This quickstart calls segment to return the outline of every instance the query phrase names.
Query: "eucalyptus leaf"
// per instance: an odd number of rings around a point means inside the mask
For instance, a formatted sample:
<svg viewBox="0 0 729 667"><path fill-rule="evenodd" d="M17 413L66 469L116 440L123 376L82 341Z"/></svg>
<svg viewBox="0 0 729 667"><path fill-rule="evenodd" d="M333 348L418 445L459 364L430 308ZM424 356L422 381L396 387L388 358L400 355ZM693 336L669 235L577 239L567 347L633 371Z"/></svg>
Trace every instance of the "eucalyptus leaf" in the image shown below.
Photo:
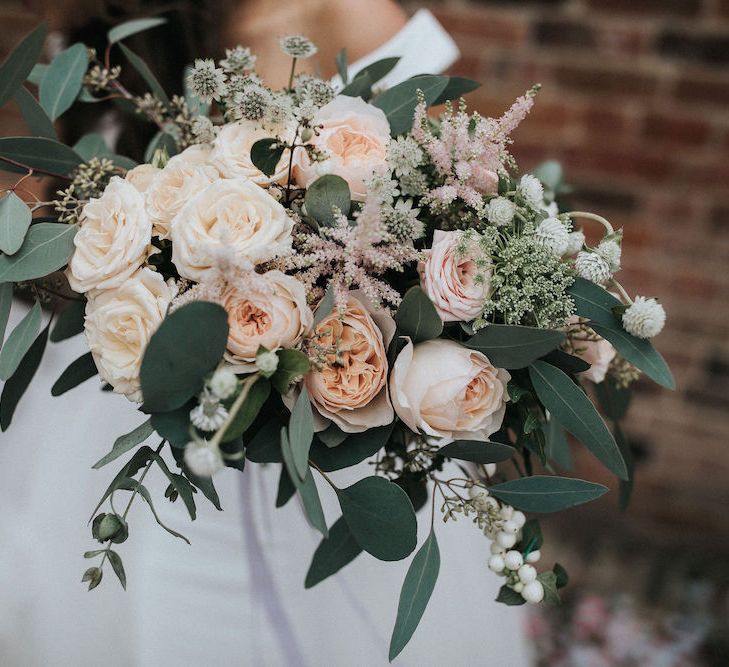
<svg viewBox="0 0 729 667"><path fill-rule="evenodd" d="M113 570L120 582L124 590L126 590L126 585L127 581L121 557L114 550L108 550L107 557L111 565Z"/></svg>
<svg viewBox="0 0 729 667"><path fill-rule="evenodd" d="M335 59L336 64L338 72L343 83L345 86L348 82L348 61L347 50L346 48L342 48L337 55Z"/></svg>
<svg viewBox="0 0 729 667"><path fill-rule="evenodd" d="M330 283L323 297L318 304L314 316L314 329L333 312L335 306L333 285Z"/></svg>
<svg viewBox="0 0 729 667"><path fill-rule="evenodd" d="M513 447L500 443L492 442L457 440L443 446L437 453L448 458L461 460L484 464L501 462L509 459L513 457L516 451Z"/></svg>
<svg viewBox="0 0 729 667"><path fill-rule="evenodd" d="M542 360L560 369L566 373L573 375L587 371L592 365L577 356L569 354L560 349L556 349L551 352L543 356Z"/></svg>
<svg viewBox="0 0 729 667"><path fill-rule="evenodd" d="M13 255L20 249L31 223L32 215L29 208L15 192L9 191L0 201L0 250L7 255Z"/></svg>
<svg viewBox="0 0 729 667"><path fill-rule="evenodd" d="M0 108L11 99L29 75L41 54L48 25L44 21L21 40L0 66Z"/></svg>
<svg viewBox="0 0 729 667"><path fill-rule="evenodd" d="M40 329L42 308L37 301L10 334L0 351L0 380L7 380L15 373L23 358L34 342Z"/></svg>
<svg viewBox="0 0 729 667"><path fill-rule="evenodd" d="M50 334L50 338L51 342L59 342L84 332L85 312L86 300L76 300L71 302L56 316L54 324Z"/></svg>
<svg viewBox="0 0 729 667"><path fill-rule="evenodd" d="M30 72L27 76L26 81L37 87L39 86L45 73L47 69L48 65L43 63L36 63L32 68Z"/></svg>
<svg viewBox="0 0 729 667"><path fill-rule="evenodd" d="M259 377L250 388L248 395L243 404L231 423L226 430L222 440L224 442L228 442L240 437L251 425L259 413L261 408L266 401L270 393L270 382L265 378Z"/></svg>
<svg viewBox="0 0 729 667"><path fill-rule="evenodd" d="M113 461L143 442L151 436L154 431L151 424L151 420L148 419L130 432L117 438L112 446L112 450L93 465L93 469L98 469Z"/></svg>
<svg viewBox="0 0 729 667"><path fill-rule="evenodd" d="M38 223L31 226L20 249L12 256L4 255L0 256L0 282L19 282L44 277L66 265L74 251L73 239L77 231L77 226L57 223Z"/></svg>
<svg viewBox="0 0 729 667"><path fill-rule="evenodd" d="M547 458L558 466L566 470L571 470L573 466L571 451L563 428L556 419L550 418L547 423L545 431L546 442L545 453Z"/></svg>
<svg viewBox="0 0 729 667"><path fill-rule="evenodd" d="M349 434L343 431L332 421L327 428L321 431L316 434L319 440L320 441L330 448L338 446L344 442Z"/></svg>
<svg viewBox="0 0 729 667"><path fill-rule="evenodd" d="M2 158L16 162L25 167L67 177L71 171L82 163L82 158L67 146L55 140L44 137L1 137L0 142L0 168L18 172L18 166L4 162Z"/></svg>
<svg viewBox="0 0 729 667"><path fill-rule="evenodd" d="M362 549L352 534L343 515L332 525L327 538L322 539L313 556L311 564L306 575L305 584L306 589L314 586L340 570L352 561L361 553Z"/></svg>
<svg viewBox="0 0 729 667"><path fill-rule="evenodd" d="M292 481L285 465L282 465L279 480L276 500L275 505L277 509L285 505L295 494L297 489Z"/></svg>
<svg viewBox="0 0 729 667"><path fill-rule="evenodd" d="M107 36L109 44L113 44L135 34L145 31L163 24L167 23L167 19L162 17L155 17L151 18L144 18L127 21L116 26L108 31Z"/></svg>
<svg viewBox="0 0 729 667"><path fill-rule="evenodd" d="M463 345L469 348L480 351L498 368L515 369L524 368L544 355L556 349L561 344L565 337L563 332L553 330L514 325L489 324L481 329Z"/></svg>
<svg viewBox="0 0 729 667"><path fill-rule="evenodd" d="M147 163L151 163L154 157L155 152L159 149L165 149L169 157L177 154L177 144L173 136L167 133L159 131L155 135L150 142L145 151L144 160Z"/></svg>
<svg viewBox="0 0 729 667"><path fill-rule="evenodd" d="M13 298L13 283L0 283L0 350L2 349L5 333L11 310Z"/></svg>
<svg viewBox="0 0 729 667"><path fill-rule="evenodd" d="M435 586L438 577L440 565L440 554L434 530L431 528L428 538L413 559L406 575L400 595L396 620L391 639L389 650L389 660L392 661L404 648L410 640L418 625L426 608Z"/></svg>
<svg viewBox="0 0 729 667"><path fill-rule="evenodd" d="M54 396L59 396L98 374L98 370L92 356L90 351L77 359L68 366L51 388L51 394Z"/></svg>
<svg viewBox="0 0 729 667"><path fill-rule="evenodd" d="M407 495L399 486L380 477L370 476L344 489L337 489L339 503L348 526L359 545L366 551L378 559L386 561L400 560L408 556L415 549L417 538L417 524L412 504Z"/></svg>
<svg viewBox="0 0 729 667"><path fill-rule="evenodd" d="M46 70L39 86L39 98L40 104L51 120L55 120L71 106L81 90L82 82L88 66L88 48L83 44L77 43L56 55Z"/></svg>
<svg viewBox="0 0 729 667"><path fill-rule="evenodd" d="M298 350L284 348L277 352L278 360L278 365L276 371L271 378L271 383L276 391L283 395L289 391L290 386L296 379L301 377L310 370L310 363L307 355Z"/></svg>
<svg viewBox="0 0 729 667"><path fill-rule="evenodd" d="M335 225L335 214L334 209L338 209L340 214L347 216L351 205L351 196L348 184L342 177L332 174L328 174L319 178L308 187L305 197L306 212L322 226L329 227Z"/></svg>
<svg viewBox="0 0 729 667"><path fill-rule="evenodd" d="M411 129L415 110L418 102L417 91L422 91L427 105L433 104L445 89L450 79L446 76L423 75L406 80L390 88L375 99L372 103L384 112L390 125L391 135L394 137L407 132Z"/></svg>
<svg viewBox="0 0 729 667"><path fill-rule="evenodd" d="M360 97L366 100L371 96L372 90L371 89L373 82L370 76L366 73L356 77L347 85L341 90L339 94L351 97Z"/></svg>
<svg viewBox="0 0 729 667"><path fill-rule="evenodd" d="M172 448L172 453L178 465L182 470L185 476L211 503L218 511L222 511L220 500L211 477L203 476L198 476L191 472L185 463L183 450L179 448Z"/></svg>
<svg viewBox="0 0 729 667"><path fill-rule="evenodd" d="M578 479L553 476L536 475L512 480L493 486L488 487L491 494L499 499L520 510L528 512L543 513L555 512L570 508L593 500L601 496L608 491L607 487L600 484Z"/></svg>
<svg viewBox="0 0 729 667"><path fill-rule="evenodd" d="M414 286L406 292L395 316L398 331L401 335L409 336L414 344L436 338L442 333L443 323L432 302L420 286Z"/></svg>
<svg viewBox="0 0 729 667"><path fill-rule="evenodd" d="M353 78L353 82L357 79L364 76L368 76L371 83L376 83L392 71L401 59L400 57L387 57L374 62L358 71Z"/></svg>
<svg viewBox="0 0 729 667"><path fill-rule="evenodd" d="M251 160L255 167L267 176L271 176L274 174L286 147L285 143L275 138L264 138L256 141L252 146L250 154Z"/></svg>
<svg viewBox="0 0 729 667"><path fill-rule="evenodd" d="M280 432L280 446L282 459L291 481L297 489L302 484L303 480L299 475L296 465L288 433L286 427L281 427Z"/></svg>
<svg viewBox="0 0 729 667"><path fill-rule="evenodd" d="M182 534L172 529L162 522L154 506L151 495L146 487L137 480L128 477L121 480L117 488L131 491L135 491L145 500L157 523L161 527L170 534L184 541L189 545L190 541Z"/></svg>
<svg viewBox="0 0 729 667"><path fill-rule="evenodd" d="M172 473L164 460L159 453L153 451L151 456L174 489L183 500L191 520L195 520L196 516L196 509L193 497L193 489L189 481L180 474Z"/></svg>
<svg viewBox="0 0 729 667"><path fill-rule="evenodd" d="M283 461L282 457L280 435L281 426L275 420L269 420L259 428L251 440L247 443L245 455L247 459L255 463L277 463Z"/></svg>
<svg viewBox="0 0 729 667"><path fill-rule="evenodd" d="M327 472L348 468L373 456L388 442L393 429L394 423L386 426L376 427L360 433L350 434L341 445L333 448L322 443L319 437L315 437L309 454L310 458L318 467Z"/></svg>
<svg viewBox="0 0 729 667"><path fill-rule="evenodd" d="M307 519L311 525L322 534L325 539L329 534L326 522L318 492L317 487L310 468L308 467L302 483L298 488L298 490Z"/></svg>
<svg viewBox="0 0 729 667"><path fill-rule="evenodd" d="M120 43L119 46L130 63L145 81L149 87L151 92L162 102L165 107L170 107L170 100L164 89L143 59L123 44Z"/></svg>
<svg viewBox="0 0 729 667"><path fill-rule="evenodd" d="M604 381L595 385L595 391L599 404L607 418L614 421L618 421L624 418L627 413L632 397L632 393L631 389L620 386L611 376L607 376Z"/></svg>
<svg viewBox="0 0 729 667"><path fill-rule="evenodd" d="M23 85L16 92L14 96L14 100L20 111L31 133L36 136L57 140L57 134L52 121L36 99Z"/></svg>
<svg viewBox="0 0 729 667"><path fill-rule="evenodd" d="M495 601L505 604L508 606L519 606L525 604L526 600L520 594L504 583L499 590L497 597Z"/></svg>
<svg viewBox="0 0 729 667"><path fill-rule="evenodd" d="M172 447L183 449L187 446L191 438L190 431L190 413L195 403L191 401L172 411L153 413L151 416L151 425L161 438L167 440Z"/></svg>
<svg viewBox="0 0 729 667"><path fill-rule="evenodd" d="M627 479L627 470L625 462L614 438L590 400L580 388L562 371L542 361L537 361L529 367L529 375L539 400L551 414L553 418L585 445L604 465L621 479Z"/></svg>
<svg viewBox="0 0 729 667"><path fill-rule="evenodd" d="M445 103L447 101L456 99L479 88L482 85L478 82L464 77L450 76L447 84L445 88L437 98L433 101L432 105L435 106Z"/></svg>
<svg viewBox="0 0 729 667"><path fill-rule="evenodd" d="M313 413L307 389L304 385L293 407L289 424L288 435L295 468L300 479L304 480L308 470L308 463L309 453L314 433Z"/></svg>
<svg viewBox="0 0 729 667"><path fill-rule="evenodd" d="M167 316L150 340L146 348L141 366L140 377L145 410L149 412L163 412L173 410L181 406L202 389L205 376L216 368L225 350L228 337L227 313L220 305L208 302L199 301L186 304Z"/></svg>

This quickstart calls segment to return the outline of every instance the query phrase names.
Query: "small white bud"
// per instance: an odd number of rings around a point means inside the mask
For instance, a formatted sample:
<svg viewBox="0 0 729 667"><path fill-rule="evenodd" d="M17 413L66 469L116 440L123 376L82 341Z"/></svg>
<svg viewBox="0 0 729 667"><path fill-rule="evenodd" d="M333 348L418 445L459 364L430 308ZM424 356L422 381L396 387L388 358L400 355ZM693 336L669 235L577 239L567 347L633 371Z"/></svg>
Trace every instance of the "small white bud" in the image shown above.
<svg viewBox="0 0 729 667"><path fill-rule="evenodd" d="M520 582L516 582L512 587L512 588L515 592L519 593L523 592L524 584Z"/></svg>
<svg viewBox="0 0 729 667"><path fill-rule="evenodd" d="M489 496L489 491L484 487L478 485L474 485L468 488L468 495L470 499L475 500L483 496L484 497Z"/></svg>
<svg viewBox="0 0 729 667"><path fill-rule="evenodd" d="M507 533L515 535L519 532L520 526L516 525L518 524L512 520L508 520L510 521L506 521L502 527L502 530Z"/></svg>
<svg viewBox="0 0 729 667"><path fill-rule="evenodd" d="M526 521L526 518L523 512L519 511L514 511L510 520L515 523L519 528L523 527Z"/></svg>
<svg viewBox="0 0 729 667"><path fill-rule="evenodd" d="M484 465L485 472L488 477L492 477L495 474L496 470L496 464L494 463L489 463Z"/></svg>
<svg viewBox="0 0 729 667"><path fill-rule="evenodd" d="M492 555L488 562L489 569L496 573L500 573L503 572L505 565L504 558L500 555Z"/></svg>
<svg viewBox="0 0 729 667"><path fill-rule="evenodd" d="M579 252L582 248L585 242L585 233L581 230L571 232L568 236L568 245L565 254L571 256Z"/></svg>
<svg viewBox="0 0 729 667"><path fill-rule="evenodd" d="M234 372L228 366L223 366L215 371L208 383L208 387L213 394L222 400L229 398L235 391L238 385L238 380Z"/></svg>
<svg viewBox="0 0 729 667"><path fill-rule="evenodd" d="M500 512L501 517L505 520L510 520L515 510L513 507L508 505L503 505Z"/></svg>
<svg viewBox="0 0 729 667"><path fill-rule="evenodd" d="M537 579L525 585L521 592L522 596L527 602L536 604L542 601L544 597L544 589L541 583Z"/></svg>
<svg viewBox="0 0 729 667"><path fill-rule="evenodd" d="M537 572L533 565L525 564L518 568L518 577L522 583L527 584L537 579Z"/></svg>
<svg viewBox="0 0 729 667"><path fill-rule="evenodd" d="M541 557L541 553L540 550L534 550L529 553L526 558L527 563L535 563L539 561Z"/></svg>
<svg viewBox="0 0 729 667"><path fill-rule="evenodd" d="M256 355L256 368L266 377L270 377L277 369L279 361L278 355L272 351L265 351Z"/></svg>
<svg viewBox="0 0 729 667"><path fill-rule="evenodd" d="M502 531L497 534L496 539L497 543L506 549L513 547L516 542L516 536L512 534L506 533Z"/></svg>
<svg viewBox="0 0 729 667"><path fill-rule="evenodd" d="M505 554L504 559L505 565L507 569L517 571L523 564L523 559L522 554L518 551L514 550L510 550Z"/></svg>
<svg viewBox="0 0 729 667"><path fill-rule="evenodd" d="M223 468L224 465L221 453L217 446L213 446L209 443L205 441L192 441L186 447L184 453L184 459L191 472L196 475L203 477L210 477Z"/></svg>
<svg viewBox="0 0 729 667"><path fill-rule="evenodd" d="M505 549L495 542L491 542L490 548L491 554L496 555L504 555L505 551Z"/></svg>

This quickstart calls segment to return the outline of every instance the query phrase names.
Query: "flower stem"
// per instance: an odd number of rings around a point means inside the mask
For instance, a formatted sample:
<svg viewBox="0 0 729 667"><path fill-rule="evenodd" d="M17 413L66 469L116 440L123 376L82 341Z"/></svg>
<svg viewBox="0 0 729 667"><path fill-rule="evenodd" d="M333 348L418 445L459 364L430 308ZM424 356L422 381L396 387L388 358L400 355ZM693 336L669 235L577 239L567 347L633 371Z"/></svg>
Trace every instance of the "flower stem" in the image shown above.
<svg viewBox="0 0 729 667"><path fill-rule="evenodd" d="M227 429L234 420L236 416L246 399L253 384L257 381L260 376L256 373L247 377L243 382L240 392L238 396L230 408L228 416L222 426L216 432L209 444L214 447L219 445Z"/></svg>
<svg viewBox="0 0 729 667"><path fill-rule="evenodd" d="M632 305L633 301L632 300L626 291L623 287L615 278L610 278L610 285L616 289L626 301L628 305Z"/></svg>
<svg viewBox="0 0 729 667"><path fill-rule="evenodd" d="M293 83L295 71L296 66L297 58L293 57L288 84L288 87L287 85L289 91L293 90Z"/></svg>
<svg viewBox="0 0 729 667"><path fill-rule="evenodd" d="M595 221L601 224L605 229L609 235L614 233L614 229L607 219L603 217L593 213L581 211L571 211L566 213L567 216L571 218L582 218Z"/></svg>

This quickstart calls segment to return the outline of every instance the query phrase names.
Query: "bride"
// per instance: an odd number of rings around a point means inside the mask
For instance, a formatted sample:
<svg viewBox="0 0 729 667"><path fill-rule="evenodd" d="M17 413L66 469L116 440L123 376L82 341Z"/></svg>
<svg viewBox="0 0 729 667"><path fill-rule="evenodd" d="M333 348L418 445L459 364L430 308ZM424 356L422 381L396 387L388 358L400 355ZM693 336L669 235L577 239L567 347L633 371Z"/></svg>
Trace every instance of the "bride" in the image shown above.
<svg viewBox="0 0 729 667"><path fill-rule="evenodd" d="M190 547L159 529L142 503L137 503L130 518L130 539L121 548L130 584L126 594L111 576L90 594L78 580L85 567L81 552L95 547L85 522L110 477L89 468L119 436L144 421L133 405L100 390L93 380L58 398L51 399L48 388L71 361L85 352L82 336L48 348L39 375L25 396L0 447L0 500L5 518L0 527L0 588L4 600L0 612L0 653L4 665L263 665L384 665L400 589L409 561L384 564L364 553L335 576L306 591L303 581L319 537L309 526L295 500L278 510L275 506L279 467L248 464L243 475L229 468L214 477L224 511L219 512L203 499L198 500L198 520L188 525L182 508L163 499L166 482L160 478L147 481L162 521L189 537ZM323 74L343 43L348 45L352 73L385 56L403 57L383 83L388 86L418 73L445 71L459 56L454 43L428 11L420 10L408 21L392 0L312 0L293 3L251 0L238 4L226 25L224 42L246 44L258 55L263 78L275 86L286 72L287 63L277 54L274 37L292 31L304 33L319 45ZM521 610L493 603L500 581L487 568L488 544L467 519L440 527L449 536L441 540L441 575L423 619L412 641L394 665L528 665ZM320 488L325 513L330 525L339 514L335 497ZM24 308L16 302L10 327L22 318Z"/></svg>

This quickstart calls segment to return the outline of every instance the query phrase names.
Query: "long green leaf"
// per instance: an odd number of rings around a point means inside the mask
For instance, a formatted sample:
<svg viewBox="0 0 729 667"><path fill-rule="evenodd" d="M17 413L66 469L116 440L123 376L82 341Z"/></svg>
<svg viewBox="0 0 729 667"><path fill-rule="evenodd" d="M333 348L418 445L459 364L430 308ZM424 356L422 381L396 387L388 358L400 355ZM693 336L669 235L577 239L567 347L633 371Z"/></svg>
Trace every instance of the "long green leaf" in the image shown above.
<svg viewBox="0 0 729 667"><path fill-rule="evenodd" d="M0 66L0 108L12 98L31 72L41 53L48 25L44 22L37 27L20 42Z"/></svg>
<svg viewBox="0 0 729 667"><path fill-rule="evenodd" d="M50 336L51 342L59 342L84 332L84 330L86 300L76 300L67 305L56 317Z"/></svg>
<svg viewBox="0 0 729 667"><path fill-rule="evenodd" d="M453 100L475 90L481 86L479 82L469 79L463 77L451 76L444 90L432 104L434 106L444 103L449 100Z"/></svg>
<svg viewBox="0 0 729 667"><path fill-rule="evenodd" d="M288 434L295 469L299 479L304 480L307 474L309 453L314 433L313 415L308 393L306 387L302 385L302 389L295 403L291 415Z"/></svg>
<svg viewBox="0 0 729 667"><path fill-rule="evenodd" d="M130 432L117 438L113 445L112 450L93 465L93 469L98 469L113 461L143 442L154 432L151 424L151 420L149 419Z"/></svg>
<svg viewBox="0 0 729 667"><path fill-rule="evenodd" d="M167 19L162 17L155 17L151 18L144 18L127 21L116 26L108 31L107 36L109 44L113 44L135 34L145 31L163 24L167 23Z"/></svg>
<svg viewBox="0 0 729 667"><path fill-rule="evenodd" d="M0 141L0 158L5 158L26 167L64 176L68 176L72 170L82 163L82 158L67 146L52 139L41 137L2 137ZM4 169L17 172L19 168L0 159L0 166Z"/></svg>
<svg viewBox="0 0 729 667"><path fill-rule="evenodd" d="M262 407L270 395L270 382L265 378L259 377L257 381L253 384L241 408L236 415L233 421L226 430L223 438L223 442L228 442L237 438L241 437L250 426L258 415Z"/></svg>
<svg viewBox="0 0 729 667"><path fill-rule="evenodd" d="M44 277L53 272L60 269L67 264L74 250L73 240L78 226L54 223L38 223L31 226L20 249L12 256L4 255L0 256L0 282L17 282Z"/></svg>
<svg viewBox="0 0 729 667"><path fill-rule="evenodd" d="M151 92L168 108L170 105L170 101L165 91L145 61L123 44L118 44L131 64L142 77L150 88Z"/></svg>
<svg viewBox="0 0 729 667"><path fill-rule="evenodd" d="M129 478L125 478L118 484L117 489L122 489L132 491L136 491L145 500L151 511L158 525L170 534L184 541L189 545L190 541L182 534L170 528L162 522L157 513L152 500L151 495L146 487L135 479Z"/></svg>
<svg viewBox="0 0 729 667"><path fill-rule="evenodd" d="M328 537L328 530L316 484L310 468L308 468L302 483L298 489L307 518L310 524L323 535L324 539Z"/></svg>
<svg viewBox="0 0 729 667"><path fill-rule="evenodd" d="M363 550L352 534L343 515L330 527L328 538L323 538L315 552L305 580L305 588L311 588L341 569L357 557Z"/></svg>
<svg viewBox="0 0 729 667"><path fill-rule="evenodd" d="M521 326L491 324L482 328L472 337L464 343L466 347L479 351L486 355L496 367L510 369L524 368L534 361L559 347L565 337L565 333L552 330Z"/></svg>
<svg viewBox="0 0 729 667"><path fill-rule="evenodd" d="M68 366L51 388L51 394L54 396L59 396L98 374L97 368L90 351L77 359Z"/></svg>
<svg viewBox="0 0 729 667"><path fill-rule="evenodd" d="M0 351L0 379L8 380L15 372L36 338L40 329L41 319L41 305L37 301L31 309L18 324L11 333Z"/></svg>
<svg viewBox="0 0 729 667"><path fill-rule="evenodd" d="M327 472L348 468L373 456L387 443L394 427L394 423L386 426L376 427L363 432L349 435L344 442L335 447L329 447L321 441L319 437L315 438L309 454L310 459L321 469Z"/></svg>
<svg viewBox="0 0 729 667"><path fill-rule="evenodd" d="M0 283L0 351L2 348L6 329L11 309L13 297L13 283Z"/></svg>
<svg viewBox="0 0 729 667"><path fill-rule="evenodd" d="M297 489L292 481L285 465L282 465L279 480L277 495L275 505L277 509L285 505L295 494Z"/></svg>
<svg viewBox="0 0 729 667"><path fill-rule="evenodd" d="M122 560L118 553L110 549L107 553L107 557L112 566L112 568L124 590L126 590L126 582L127 584L126 576Z"/></svg>
<svg viewBox="0 0 729 667"><path fill-rule="evenodd" d="M398 331L402 334L410 337L414 344L436 338L442 333L443 323L432 302L425 292L418 286L414 286L406 292L395 316Z"/></svg>
<svg viewBox="0 0 729 667"><path fill-rule="evenodd" d="M513 447L501 443L476 441L457 440L446 445L440 449L437 453L446 457L461 460L484 464L501 462L509 459L513 457L516 451Z"/></svg>
<svg viewBox="0 0 729 667"><path fill-rule="evenodd" d="M621 479L627 479L628 474L626 464L614 438L590 400L580 388L562 371L542 361L537 361L529 367L529 374L536 393L539 399L555 420L585 445L604 465Z"/></svg>
<svg viewBox="0 0 729 667"><path fill-rule="evenodd" d="M385 76L397 65L401 58L399 57L387 57L374 62L358 71L353 78L353 82L358 78L367 75L370 80L370 84L375 83Z"/></svg>
<svg viewBox="0 0 729 667"><path fill-rule="evenodd" d="M430 534L423 545L414 557L406 575L400 595L396 620L391 639L389 650L389 660L392 661L404 648L410 640L422 617L435 586L438 577L440 565L440 555L435 533L431 528Z"/></svg>
<svg viewBox="0 0 729 667"><path fill-rule="evenodd" d="M387 90L373 101L373 105L381 109L387 117L389 122L392 136L394 137L409 131L412 127L414 112L417 105L417 91L421 90L426 100L426 104L431 105L441 94L445 89L448 83L448 76L440 76L424 75L409 79Z"/></svg>
<svg viewBox="0 0 729 667"><path fill-rule="evenodd" d="M56 119L71 106L81 90L82 81L88 67L88 50L84 44L77 43L57 55L50 64L46 70L39 88L39 102L52 121Z"/></svg>
<svg viewBox="0 0 729 667"><path fill-rule="evenodd" d="M163 458L157 452L153 451L151 455L152 459L157 463L161 471L165 475L172 486L182 498L191 519L196 520L196 508L193 496L193 490L190 482L181 475L172 473Z"/></svg>
<svg viewBox="0 0 729 667"><path fill-rule="evenodd" d="M53 123L34 96L22 85L14 95L14 100L32 134L36 136L48 138L52 140L57 140L57 134L55 129Z"/></svg>
<svg viewBox="0 0 729 667"><path fill-rule="evenodd" d="M12 190L0 199L0 250L7 255L14 255L21 247L31 223L32 217L30 209Z"/></svg>
<svg viewBox="0 0 729 667"><path fill-rule="evenodd" d="M168 412L153 413L151 417L151 423L155 431L173 447L180 449L184 449L191 440L190 429L190 412L195 404L191 401L178 408Z"/></svg>
<svg viewBox="0 0 729 667"><path fill-rule="evenodd" d="M516 508L527 512L544 513L560 511L591 501L605 494L608 490L606 486L583 480L563 477L538 475L529 477L520 478L489 487L491 494Z"/></svg>

